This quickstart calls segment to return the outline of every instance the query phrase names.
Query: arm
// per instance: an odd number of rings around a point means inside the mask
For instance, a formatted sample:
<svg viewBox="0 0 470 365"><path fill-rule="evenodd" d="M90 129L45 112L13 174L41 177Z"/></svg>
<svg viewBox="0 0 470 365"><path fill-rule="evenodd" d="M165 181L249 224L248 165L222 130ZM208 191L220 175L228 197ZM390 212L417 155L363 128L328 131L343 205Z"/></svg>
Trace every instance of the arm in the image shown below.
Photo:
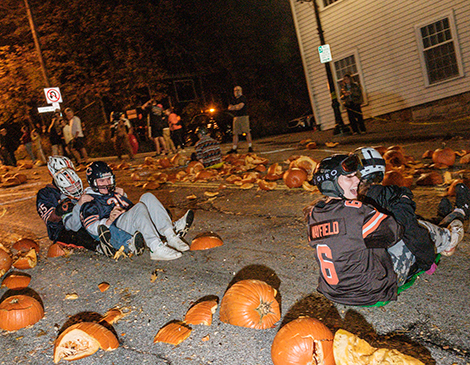
<svg viewBox="0 0 470 365"><path fill-rule="evenodd" d="M83 226L87 231L89 233L94 236L99 236L98 231L98 225L106 225L107 217L100 219L99 216L99 208L95 202L87 202L82 205L80 209L80 219Z"/></svg>
<svg viewBox="0 0 470 365"><path fill-rule="evenodd" d="M393 217L380 212L373 208L366 205L366 212L362 232L365 245L369 248L387 248L392 246L402 238L403 234L403 228Z"/></svg>
<svg viewBox="0 0 470 365"><path fill-rule="evenodd" d="M80 212L81 206L85 203L93 200L92 196L84 194L79 199L75 205L74 205L72 210L66 212L62 216L62 220L66 229L71 230L76 232L82 227L82 223L80 217Z"/></svg>

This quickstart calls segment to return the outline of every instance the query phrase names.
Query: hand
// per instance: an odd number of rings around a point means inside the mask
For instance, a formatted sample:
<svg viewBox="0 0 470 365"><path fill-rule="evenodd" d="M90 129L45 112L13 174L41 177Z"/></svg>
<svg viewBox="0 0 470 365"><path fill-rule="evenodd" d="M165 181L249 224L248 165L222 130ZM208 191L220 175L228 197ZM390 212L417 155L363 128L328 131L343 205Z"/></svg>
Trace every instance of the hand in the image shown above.
<svg viewBox="0 0 470 365"><path fill-rule="evenodd" d="M125 212L121 207L117 206L115 207L114 207L110 214L110 215L106 223L107 225L111 225L121 214Z"/></svg>
<svg viewBox="0 0 470 365"><path fill-rule="evenodd" d="M77 204L81 205L87 202L89 202L93 200L94 198L92 196L85 194L81 196L78 200Z"/></svg>
<svg viewBox="0 0 470 365"><path fill-rule="evenodd" d="M121 195L124 195L124 191L123 188L117 187L115 188L115 192Z"/></svg>

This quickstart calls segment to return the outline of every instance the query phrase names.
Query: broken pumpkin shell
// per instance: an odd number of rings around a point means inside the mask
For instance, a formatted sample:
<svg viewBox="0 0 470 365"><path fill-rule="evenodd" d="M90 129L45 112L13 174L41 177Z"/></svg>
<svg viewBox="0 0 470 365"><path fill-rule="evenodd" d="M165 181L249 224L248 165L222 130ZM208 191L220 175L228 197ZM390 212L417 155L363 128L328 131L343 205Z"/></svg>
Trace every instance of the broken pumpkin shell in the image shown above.
<svg viewBox="0 0 470 365"><path fill-rule="evenodd" d="M277 187L277 183L274 181L270 182L263 180L259 179L261 180L258 180L258 185L261 190L269 191L273 190Z"/></svg>
<svg viewBox="0 0 470 365"><path fill-rule="evenodd" d="M432 171L432 172L421 174L416 181L416 184L420 186L431 186L438 185L443 183L443 179L441 175L437 172L436 171Z"/></svg>
<svg viewBox="0 0 470 365"><path fill-rule="evenodd" d="M103 321L109 323L107 324L112 324L116 322L120 319L126 316L129 313L124 313L121 309L117 308L112 308L108 310L105 315L101 320L100 322L102 322Z"/></svg>
<svg viewBox="0 0 470 365"><path fill-rule="evenodd" d="M248 328L259 329L265 329L273 327L280 319L280 311L279 304L276 299L277 291L265 282L258 280L243 280L236 283L229 288L222 299L220 309L220 320L225 323Z"/></svg>
<svg viewBox="0 0 470 365"><path fill-rule="evenodd" d="M188 326L181 322L172 322L161 328L156 335L153 342L155 343L162 342L170 344L175 346L179 344L189 337L191 333L192 329Z"/></svg>
<svg viewBox="0 0 470 365"><path fill-rule="evenodd" d="M119 345L118 340L113 332L100 324L91 322L80 322L69 327L62 332L55 341L54 346L54 363L58 363L62 359L69 361L80 359L92 355L100 348L106 351L111 351L117 349Z"/></svg>
<svg viewBox="0 0 470 365"><path fill-rule="evenodd" d="M16 259L13 260L12 266L18 269L22 269L22 270L34 268L37 264L37 256L36 251L33 247L29 252L25 253L19 253Z"/></svg>
<svg viewBox="0 0 470 365"><path fill-rule="evenodd" d="M65 251L59 243L55 243L51 245L48 250L47 257L51 258L56 257L60 257L66 255L66 253Z"/></svg>
<svg viewBox="0 0 470 365"><path fill-rule="evenodd" d="M190 308L187 312L185 316L184 322L188 324L195 325L205 325L210 326L212 322L212 317L216 310L218 305L216 300L206 300L208 301L203 301L196 304Z"/></svg>
<svg viewBox="0 0 470 365"><path fill-rule="evenodd" d="M103 283L98 284L98 287L101 292L104 292L109 289L110 285L110 284L106 282L101 282Z"/></svg>
<svg viewBox="0 0 470 365"><path fill-rule="evenodd" d="M454 150L449 147L443 147L445 148L440 148L435 150L432 156L432 159L435 164L438 165L453 166L455 162L456 156Z"/></svg>
<svg viewBox="0 0 470 365"><path fill-rule="evenodd" d="M15 254L18 252L27 252L31 250L31 249L35 249L38 254L40 249L40 248L37 242L31 239L27 238L22 238L14 243L12 246L12 253Z"/></svg>
<svg viewBox="0 0 470 365"><path fill-rule="evenodd" d="M0 249L0 277L1 277L9 270L10 270L12 263L12 259L9 253L2 249Z"/></svg>
<svg viewBox="0 0 470 365"><path fill-rule="evenodd" d="M4 287L4 286L10 289L14 290L18 290L26 288L29 284L31 280L31 276L25 273L19 272L10 272L3 280L1 286Z"/></svg>
<svg viewBox="0 0 470 365"><path fill-rule="evenodd" d="M221 238L216 233L212 232L204 232L202 233L197 235L192 241L190 248L191 251L200 250L204 250L213 248L218 247L223 245L223 242Z"/></svg>
<svg viewBox="0 0 470 365"><path fill-rule="evenodd" d="M5 299L0 305L0 328L1 328L7 331L13 331L30 326L36 323L44 317L44 310L40 302L31 296L23 295L14 295Z"/></svg>
<svg viewBox="0 0 470 365"><path fill-rule="evenodd" d="M333 334L323 323L316 319L306 317L302 317L288 323L279 330L273 341L271 351L271 357L274 365L320 364L327 365L334 365L335 361L333 351Z"/></svg>
<svg viewBox="0 0 470 365"><path fill-rule="evenodd" d="M460 183L464 183L465 182L461 179L455 179L448 188L446 194L448 196L455 196L456 194L455 190L455 186Z"/></svg>

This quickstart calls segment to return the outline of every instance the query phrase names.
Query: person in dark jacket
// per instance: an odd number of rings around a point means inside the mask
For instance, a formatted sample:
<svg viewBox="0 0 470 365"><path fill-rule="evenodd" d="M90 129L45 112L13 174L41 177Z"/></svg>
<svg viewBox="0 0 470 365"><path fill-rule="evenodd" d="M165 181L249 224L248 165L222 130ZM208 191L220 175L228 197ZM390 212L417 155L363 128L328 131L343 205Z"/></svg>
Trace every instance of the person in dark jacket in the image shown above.
<svg viewBox="0 0 470 365"><path fill-rule="evenodd" d="M363 102L363 97L361 88L358 84L353 81L350 74L345 74L343 78L341 90L340 97L347 111L349 122L354 134L362 133L360 134L366 133L366 129L363 118L363 114L361 109L361 105Z"/></svg>
<svg viewBox="0 0 470 365"><path fill-rule="evenodd" d="M0 141L1 157L4 165L15 166L17 165L15 154L16 147L12 138L8 136L8 131L3 127L0 131Z"/></svg>

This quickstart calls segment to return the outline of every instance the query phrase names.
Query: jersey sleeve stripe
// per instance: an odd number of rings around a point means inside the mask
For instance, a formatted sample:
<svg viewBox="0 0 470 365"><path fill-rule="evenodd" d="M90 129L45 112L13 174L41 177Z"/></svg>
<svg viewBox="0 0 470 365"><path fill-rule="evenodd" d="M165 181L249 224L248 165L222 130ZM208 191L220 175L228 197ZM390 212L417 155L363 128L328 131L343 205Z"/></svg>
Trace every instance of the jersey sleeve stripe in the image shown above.
<svg viewBox="0 0 470 365"><path fill-rule="evenodd" d="M374 215L363 227L362 234L363 232L363 238L365 238L370 234L376 230L380 224L380 223L388 216L384 214L377 211Z"/></svg>
<svg viewBox="0 0 470 365"><path fill-rule="evenodd" d="M88 217L84 219L83 220L82 222L84 227L87 228L99 220L99 216L98 215L95 215Z"/></svg>

